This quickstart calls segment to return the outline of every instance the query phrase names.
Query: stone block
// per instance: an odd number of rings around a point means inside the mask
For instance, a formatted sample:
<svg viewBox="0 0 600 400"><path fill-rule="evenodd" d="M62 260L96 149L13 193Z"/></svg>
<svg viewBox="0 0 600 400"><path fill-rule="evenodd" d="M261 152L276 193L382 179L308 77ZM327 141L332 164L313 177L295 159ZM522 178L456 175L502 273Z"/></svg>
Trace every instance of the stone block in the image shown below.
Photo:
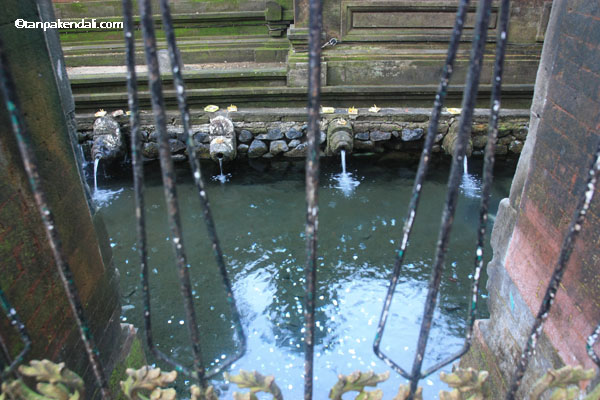
<svg viewBox="0 0 600 400"><path fill-rule="evenodd" d="M287 80L287 86L292 87L308 87L308 63L302 62L298 62L296 63L288 63ZM321 86L323 87L327 85L327 62L321 61Z"/></svg>
<svg viewBox="0 0 600 400"><path fill-rule="evenodd" d="M257 158L263 156L268 150L267 146L263 141L258 139L254 139L251 144L248 150L248 157L253 158Z"/></svg>

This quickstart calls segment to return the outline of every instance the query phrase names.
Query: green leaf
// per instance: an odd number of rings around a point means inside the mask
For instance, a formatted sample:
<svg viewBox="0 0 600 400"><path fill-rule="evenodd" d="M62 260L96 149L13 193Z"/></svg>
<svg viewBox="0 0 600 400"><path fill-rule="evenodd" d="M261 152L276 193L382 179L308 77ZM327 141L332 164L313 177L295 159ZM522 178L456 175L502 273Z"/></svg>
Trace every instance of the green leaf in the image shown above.
<svg viewBox="0 0 600 400"><path fill-rule="evenodd" d="M363 391L354 399L357 400L382 400L383 398L383 394L382 390L378 389L370 392Z"/></svg>
<svg viewBox="0 0 600 400"><path fill-rule="evenodd" d="M177 378L177 371L165 372L167 373L161 372L160 368L152 368L145 366L137 370L135 370L130 368L125 371L128 376L127 380L120 382L121 388L124 395L131 400L138 400L142 398L142 393L147 392L152 392L157 388L163 387L171 383ZM163 395L167 395L166 390L164 393L159 391Z"/></svg>
<svg viewBox="0 0 600 400"><path fill-rule="evenodd" d="M196 385L192 385L191 390L191 400L219 400L216 394L215 393L213 386L209 386L205 389L200 388Z"/></svg>
<svg viewBox="0 0 600 400"><path fill-rule="evenodd" d="M283 397L280 388L275 384L273 376L264 376L255 371L250 372L248 371L240 370L239 375L231 375L227 373L224 373L225 379L237 385L238 387L250 389L250 397L236 397L234 392L234 399L245 399L256 400L254 393L262 392L271 394L275 400L283 400Z"/></svg>
<svg viewBox="0 0 600 400"><path fill-rule="evenodd" d="M167 389L155 388L152 392L150 396L150 400L175 400L176 398L176 393L175 389L171 388Z"/></svg>
<svg viewBox="0 0 600 400"><path fill-rule="evenodd" d="M576 386L582 381L588 380L593 378L595 374L593 369L584 370L581 366L566 366L559 369L550 370L536 382L531 392L530 397L533 400L539 399L546 391L554 388L563 389L565 390L557 390L552 394L551 399L566 399L571 395L572 391L566 390L571 386L575 386L578 393L579 389Z"/></svg>
<svg viewBox="0 0 600 400"><path fill-rule="evenodd" d="M359 392L359 396L363 394L365 386L375 387L379 383L388 379L390 374L389 371L381 374L375 374L372 370L364 373L360 371L356 371L351 374L346 376L342 375L338 375L338 382L334 385L329 394L329 399L336 400L341 400L343 394L351 391L355 391ZM369 399L367 396L365 399ZM360 397L355 398L359 399Z"/></svg>
<svg viewBox="0 0 600 400"><path fill-rule="evenodd" d="M35 360L30 361L29 365L20 365L19 370L23 375L34 378L38 382L46 382L52 385L61 383L65 385L68 392L72 395L78 392L81 396L84 392L84 384L82 379L76 374L67 368L65 368L65 363L54 363L45 359L40 361Z"/></svg>
<svg viewBox="0 0 600 400"><path fill-rule="evenodd" d="M41 394L51 399L63 400L67 400L71 397L69 392L67 388L63 385L59 384L43 383L39 382L36 386L37 391Z"/></svg>
<svg viewBox="0 0 600 400"><path fill-rule="evenodd" d="M6 395L8 399L13 400L47 400L47 398L37 393L31 389L23 382L20 379L2 383L2 388L3 396Z"/></svg>
<svg viewBox="0 0 600 400"><path fill-rule="evenodd" d="M450 392L442 391L439 394L440 400L483 400L483 385L490 374L486 371L477 371L471 368L464 369L453 366L453 372L449 374L442 372L440 374L440 379L449 385L454 390Z"/></svg>
<svg viewBox="0 0 600 400"><path fill-rule="evenodd" d="M393 399L394 400L405 400L409 397L410 389L409 385L400 385L399 390L397 394ZM414 395L414 400L423 400L422 393L422 387L418 387L417 390Z"/></svg>

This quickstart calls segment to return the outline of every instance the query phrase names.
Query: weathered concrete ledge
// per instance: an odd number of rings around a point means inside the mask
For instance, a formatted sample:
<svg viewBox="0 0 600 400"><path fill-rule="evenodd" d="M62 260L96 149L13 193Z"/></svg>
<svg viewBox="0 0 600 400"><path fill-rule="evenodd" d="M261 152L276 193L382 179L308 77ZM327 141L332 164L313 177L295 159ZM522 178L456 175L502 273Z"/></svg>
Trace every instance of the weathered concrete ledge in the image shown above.
<svg viewBox="0 0 600 400"><path fill-rule="evenodd" d="M253 109L234 112L220 111L214 113L192 112L191 119L196 158L210 160L210 120L220 116L228 118L233 122L237 145L237 158L285 159L304 158L306 154L306 110L299 108L283 108L279 109ZM352 138L352 155L384 155L391 158L409 159L418 157L422 149L425 134L428 128L431 110L419 108L384 108L376 113L363 109L358 109L358 115L349 115L347 109L338 109L332 114L322 114L320 139L323 155L330 156L336 153L327 148L327 130L332 121L345 121ZM519 155L528 133L529 112L525 110L503 110L500 115L499 134L496 155ZM459 114L445 110L441 116L433 152L437 154L452 154L452 138L458 127ZM168 113L169 124L167 128L173 161L186 161L189 155L184 140L179 113ZM153 115L149 112L141 112L143 157L148 161L158 159L158 147ZM476 109L472 127L471 146L473 156L482 156L488 128L489 110ZM77 116L79 140L89 158L95 136L92 128L96 117L90 114ZM114 118L128 141L129 129L129 117L118 112Z"/></svg>

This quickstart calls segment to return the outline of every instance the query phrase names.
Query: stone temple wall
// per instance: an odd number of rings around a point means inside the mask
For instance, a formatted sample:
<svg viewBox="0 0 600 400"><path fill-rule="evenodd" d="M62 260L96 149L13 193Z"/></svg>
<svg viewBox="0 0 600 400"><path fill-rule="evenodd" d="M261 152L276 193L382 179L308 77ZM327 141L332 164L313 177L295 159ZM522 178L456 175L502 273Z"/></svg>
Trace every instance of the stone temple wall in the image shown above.
<svg viewBox="0 0 600 400"><path fill-rule="evenodd" d="M192 113L192 132L194 139L196 156L200 159L210 159L209 119L217 115L222 115L232 119L236 134L237 158L266 159L281 159L306 158L306 113L304 109L263 109L230 113ZM340 109L332 114L322 114L321 129L321 146L324 156L334 155L327 148L326 133L331 122L340 119L347 120L353 135L353 154L376 155L389 158L418 160L429 124L430 109L383 109L376 114L364 109L358 109L358 115L348 115L346 109ZM521 110L504 110L500 116L499 135L496 153L501 156L519 156L528 132L528 114ZM452 152L449 138L455 134L458 127L458 115L447 111L441 117L433 153L440 155ZM174 161L187 161L188 155L178 114L170 114L167 130ZM473 156L482 156L486 141L489 116L489 110L476 110L472 128L471 147ZM143 156L147 161L158 160L157 134L154 128L152 114L141 114L142 125ZM90 156L94 138L93 124L96 118L91 115L85 116L79 115L78 119L79 139L87 159L92 160ZM115 117L125 137L125 142L129 142L129 117L125 115Z"/></svg>
<svg viewBox="0 0 600 400"><path fill-rule="evenodd" d="M521 156L509 198L501 201L492 236L493 259L488 266L490 319L478 323L478 340L467 362L492 371L499 392L505 391L526 340L557 261L559 252L577 203L585 188L585 181L600 135L600 17L600 2L556 0L554 4L537 79L535 96L531 114L530 132ZM588 368L595 366L586 353L586 340L600 321L600 255L598 251L600 240L600 194L598 190L576 244L534 358L531 362L523 386L527 387L549 367L567 364L581 364Z"/></svg>

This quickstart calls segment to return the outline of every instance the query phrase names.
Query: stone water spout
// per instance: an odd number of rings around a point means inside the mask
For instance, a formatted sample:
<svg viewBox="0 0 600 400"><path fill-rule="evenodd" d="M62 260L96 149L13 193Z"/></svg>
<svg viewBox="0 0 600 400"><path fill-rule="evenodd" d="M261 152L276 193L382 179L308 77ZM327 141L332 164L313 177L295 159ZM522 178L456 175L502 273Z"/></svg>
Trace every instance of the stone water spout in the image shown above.
<svg viewBox="0 0 600 400"><path fill-rule="evenodd" d="M218 116L211 119L209 130L210 142L210 155L211 159L217 162L225 162L234 160L236 157L236 138L233 123L230 119L223 116Z"/></svg>
<svg viewBox="0 0 600 400"><path fill-rule="evenodd" d="M335 155L340 154L343 149L347 153L351 153L353 149L353 130L351 124L346 120L340 118L332 121L329 125L327 131L327 144L326 153L329 155Z"/></svg>
<svg viewBox="0 0 600 400"><path fill-rule="evenodd" d="M105 164L109 164L121 160L125 153L125 147L122 133L118 122L112 116L104 116L96 119L93 125L93 143L91 153L93 160L102 159Z"/></svg>

